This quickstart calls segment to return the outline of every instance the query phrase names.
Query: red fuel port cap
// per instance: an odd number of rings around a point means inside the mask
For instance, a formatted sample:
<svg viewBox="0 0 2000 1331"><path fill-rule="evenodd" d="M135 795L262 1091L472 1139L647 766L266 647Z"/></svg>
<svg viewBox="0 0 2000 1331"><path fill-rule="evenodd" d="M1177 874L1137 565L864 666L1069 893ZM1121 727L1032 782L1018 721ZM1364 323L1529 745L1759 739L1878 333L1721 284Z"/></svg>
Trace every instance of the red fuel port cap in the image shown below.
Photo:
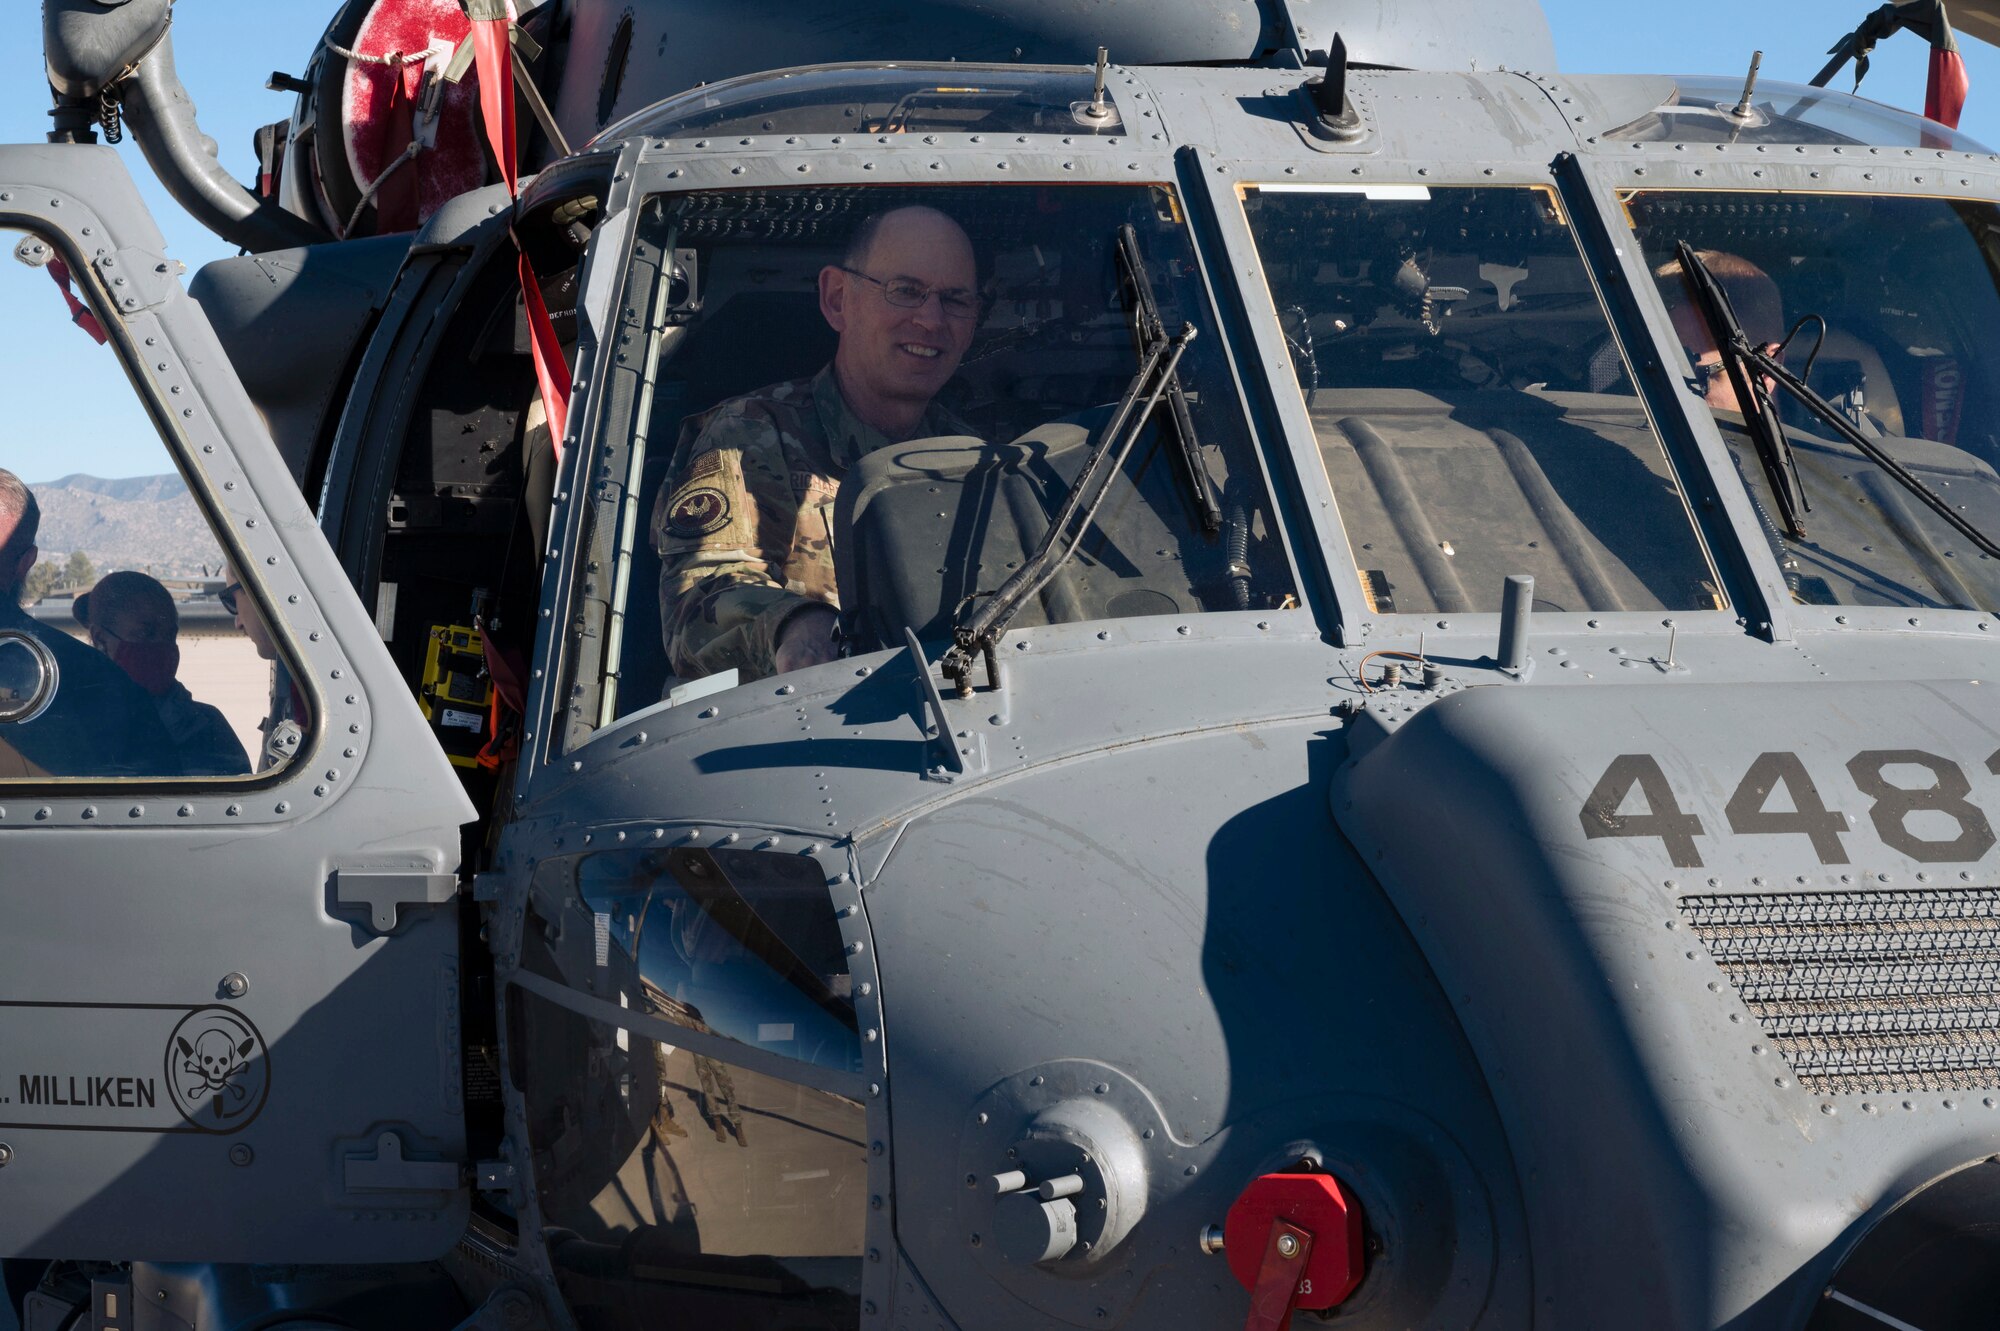
<svg viewBox="0 0 2000 1331"><path fill-rule="evenodd" d="M1360 1207L1350 1190L1330 1175L1273 1173L1256 1178L1230 1207L1224 1227L1224 1251L1234 1276L1253 1294L1246 1331L1283 1331L1294 1309L1321 1310L1338 1305L1354 1291L1364 1275L1364 1234Z"/></svg>

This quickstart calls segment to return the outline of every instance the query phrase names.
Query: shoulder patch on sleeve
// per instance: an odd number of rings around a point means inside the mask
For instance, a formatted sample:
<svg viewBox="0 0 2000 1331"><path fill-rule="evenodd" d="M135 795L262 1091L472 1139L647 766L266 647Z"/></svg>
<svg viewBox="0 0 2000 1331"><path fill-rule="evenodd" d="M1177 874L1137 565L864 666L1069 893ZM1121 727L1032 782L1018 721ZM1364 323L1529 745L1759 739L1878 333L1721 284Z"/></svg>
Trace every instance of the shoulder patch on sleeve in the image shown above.
<svg viewBox="0 0 2000 1331"><path fill-rule="evenodd" d="M674 496L667 520L669 534L682 539L696 539L713 534L728 525L732 511L731 501L722 489L712 486L685 486ZM701 474L698 470L690 479L696 479Z"/></svg>

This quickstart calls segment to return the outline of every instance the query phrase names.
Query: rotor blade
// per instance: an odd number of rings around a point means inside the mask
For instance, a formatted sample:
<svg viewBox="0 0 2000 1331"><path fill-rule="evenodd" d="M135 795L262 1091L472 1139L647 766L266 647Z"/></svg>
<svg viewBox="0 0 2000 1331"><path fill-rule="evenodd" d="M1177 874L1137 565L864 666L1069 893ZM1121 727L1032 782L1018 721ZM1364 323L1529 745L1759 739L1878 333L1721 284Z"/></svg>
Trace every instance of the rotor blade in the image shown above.
<svg viewBox="0 0 2000 1331"><path fill-rule="evenodd" d="M2000 0L1951 0L1947 7L1951 25L1954 30L1994 45L2000 45Z"/></svg>

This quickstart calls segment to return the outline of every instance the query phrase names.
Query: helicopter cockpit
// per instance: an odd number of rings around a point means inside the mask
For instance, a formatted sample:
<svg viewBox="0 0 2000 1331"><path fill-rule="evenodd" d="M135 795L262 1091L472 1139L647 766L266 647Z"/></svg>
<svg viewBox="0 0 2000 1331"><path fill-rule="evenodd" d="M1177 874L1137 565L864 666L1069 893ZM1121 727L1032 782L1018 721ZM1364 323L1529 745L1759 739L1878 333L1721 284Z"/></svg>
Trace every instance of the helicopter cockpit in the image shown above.
<svg viewBox="0 0 2000 1331"><path fill-rule="evenodd" d="M1167 330L1194 330L1176 369L1187 416L1162 411L1134 437L1074 556L1016 617L1020 625L1295 605L1291 564L1274 535L1268 497L1180 204L1164 186L996 186L709 191L657 197L645 203L632 253L626 334L644 385L605 424L604 472L586 540L603 545L602 570L582 587L570 722L576 735L658 702L671 686L655 596L660 561L646 541L645 516L687 462L683 424L735 395L813 373L830 360L835 342L816 305L815 280L866 218L917 203L938 209L964 226L982 263L981 313L970 350L940 398L973 435L910 440L864 455L827 500L848 643L856 653L902 645L906 628L931 647L949 643L955 622L1031 557L1078 478L1110 435L1116 405L1136 381L1135 331L1142 302Z"/></svg>
<svg viewBox="0 0 2000 1331"><path fill-rule="evenodd" d="M816 0L548 3L355 0L315 44L294 115L259 136L259 193L222 181L163 45L168 0L46 0L58 143L0 149L0 221L14 229L23 307L114 382L61 390L62 430L19 430L0 495L0 575L45 603L0 615L0 1010L0 1251L23 1326L286 1328L863 1331L1185 1327L1630 1325L1817 1331L1850 1314L1934 1330L1991 1321L2000 944L1990 651L2000 614L2000 161L1948 127L1826 89L1560 69L1535 0L1169 2L931 0L828 17ZM229 770L96 759L94 744L163 727L176 663L161 624L186 634L187 694L232 724ZM171 192L247 255L208 266L186 290L109 137L126 119ZM142 477L53 479L128 378L162 457ZM186 518L87 553L122 576L82 591L87 517L144 499ZM870 417L841 374L856 350L923 388ZM687 642L700 613L764 597L749 647ZM145 579L177 602L141 636L114 610ZM779 404L765 436L711 430L753 401ZM816 625L810 654L780 652L787 615Z"/></svg>

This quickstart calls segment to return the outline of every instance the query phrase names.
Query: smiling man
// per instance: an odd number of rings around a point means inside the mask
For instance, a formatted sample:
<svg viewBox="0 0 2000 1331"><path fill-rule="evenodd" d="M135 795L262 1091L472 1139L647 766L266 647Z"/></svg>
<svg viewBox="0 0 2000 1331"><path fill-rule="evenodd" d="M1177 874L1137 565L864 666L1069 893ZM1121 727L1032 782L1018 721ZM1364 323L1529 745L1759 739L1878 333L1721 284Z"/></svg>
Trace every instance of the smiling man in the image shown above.
<svg viewBox="0 0 2000 1331"><path fill-rule="evenodd" d="M841 478L858 457L911 438L971 433L934 401L971 343L980 311L973 246L957 222L930 207L904 207L870 217L858 228L841 262L824 267L817 280L821 315L840 337L834 360L817 374L726 401L684 426L677 470L655 506L650 535L662 559L662 630L671 669L683 679L736 667L745 681L834 659L838 655L833 510Z"/></svg>

